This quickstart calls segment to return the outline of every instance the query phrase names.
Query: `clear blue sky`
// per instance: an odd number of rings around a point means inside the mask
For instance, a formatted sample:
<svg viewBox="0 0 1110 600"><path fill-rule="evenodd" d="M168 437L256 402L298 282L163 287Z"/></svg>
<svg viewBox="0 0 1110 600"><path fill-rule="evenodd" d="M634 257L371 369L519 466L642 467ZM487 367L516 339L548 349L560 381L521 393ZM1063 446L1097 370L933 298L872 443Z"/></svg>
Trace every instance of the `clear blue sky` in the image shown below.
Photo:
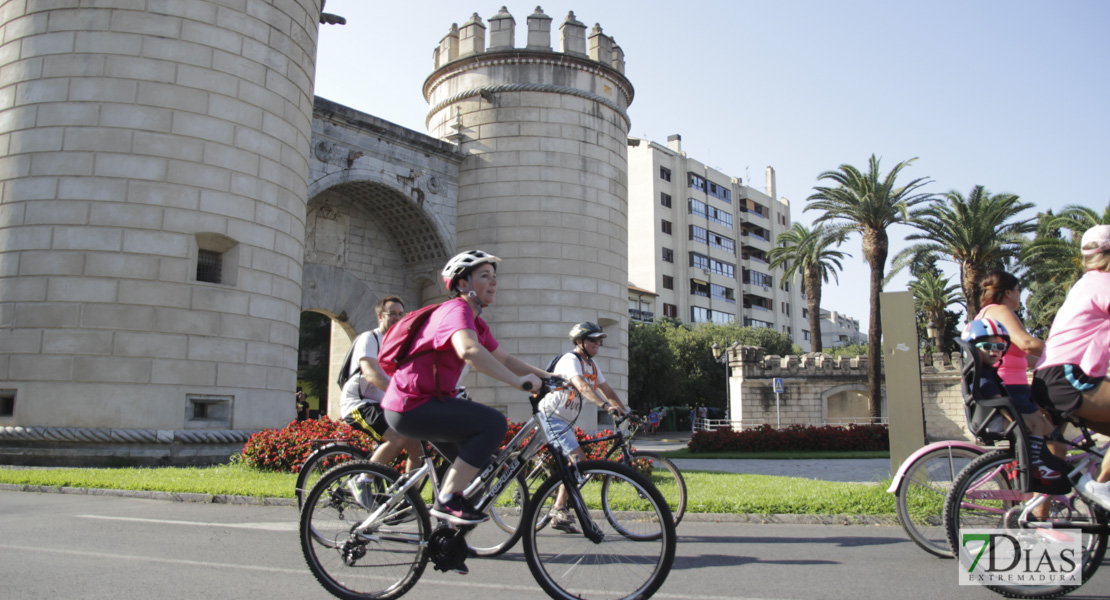
<svg viewBox="0 0 1110 600"><path fill-rule="evenodd" d="M809 224L816 213L802 211L820 173L847 163L864 169L872 152L883 160L884 172L901 160L919 157L903 176L932 178L927 192L968 191L979 183L992 192L1014 192L1041 210L1075 204L1104 208L1110 200L1107 170L1110 159L1110 2L1098 0L1025 1L1021 0L927 1L847 0L596 1L539 3L553 20L553 46L559 49L557 28L571 9L590 28L597 22L626 52L626 74L635 87L630 134L665 143L669 134L680 133L688 155L763 188L765 166L776 168L779 196L791 200L793 219ZM501 8L502 2L328 0L326 10L348 18L348 25L321 27L316 94L423 133L428 107L420 92L432 67L432 51L453 22L462 24L476 11L485 22ZM866 328L868 275L857 235L841 248L852 254L837 285L826 286L822 306L858 318ZM517 22L517 46L525 45L526 19L538 2L505 4ZM906 244L907 227L891 228L892 256ZM902 275L886 291L904 290L909 277Z"/></svg>

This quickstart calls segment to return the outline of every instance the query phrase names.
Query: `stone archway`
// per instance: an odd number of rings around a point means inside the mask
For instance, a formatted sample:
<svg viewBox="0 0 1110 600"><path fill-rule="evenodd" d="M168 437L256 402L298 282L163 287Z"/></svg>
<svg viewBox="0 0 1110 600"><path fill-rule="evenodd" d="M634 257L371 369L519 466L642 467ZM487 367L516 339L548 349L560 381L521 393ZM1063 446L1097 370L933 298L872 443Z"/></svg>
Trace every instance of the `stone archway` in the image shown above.
<svg viewBox="0 0 1110 600"><path fill-rule="evenodd" d="M821 394L822 420L826 423L838 424L851 420L858 420L865 422L870 420L870 412L868 406L868 387L864 384L846 384L824 390Z"/></svg>

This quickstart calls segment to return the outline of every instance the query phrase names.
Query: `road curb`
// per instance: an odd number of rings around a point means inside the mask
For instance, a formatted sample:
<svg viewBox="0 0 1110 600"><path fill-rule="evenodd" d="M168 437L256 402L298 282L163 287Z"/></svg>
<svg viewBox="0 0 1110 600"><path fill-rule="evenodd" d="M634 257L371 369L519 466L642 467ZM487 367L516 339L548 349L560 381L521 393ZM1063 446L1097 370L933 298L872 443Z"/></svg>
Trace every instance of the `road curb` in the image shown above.
<svg viewBox="0 0 1110 600"><path fill-rule="evenodd" d="M296 500L291 498L271 498L233 495L91 488L0 483L0 491L126 497L188 503L207 503L270 506L287 506L296 507ZM898 523L894 517L855 515L777 514L687 513L682 521L765 524L825 525L894 526Z"/></svg>

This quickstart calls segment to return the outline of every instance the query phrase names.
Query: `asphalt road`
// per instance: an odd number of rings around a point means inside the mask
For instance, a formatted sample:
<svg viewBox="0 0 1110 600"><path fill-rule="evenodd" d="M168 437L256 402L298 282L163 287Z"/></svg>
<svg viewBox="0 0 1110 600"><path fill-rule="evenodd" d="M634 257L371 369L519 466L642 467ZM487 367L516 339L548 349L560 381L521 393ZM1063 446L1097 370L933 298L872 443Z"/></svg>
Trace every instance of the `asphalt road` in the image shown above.
<svg viewBox="0 0 1110 600"><path fill-rule="evenodd" d="M196 598L322 599L331 597L317 584L302 559L296 531L296 513L294 508L188 503L101 496L0 492L0 598L101 598L114 600ZM907 540L900 527L778 525L684 522L679 528L680 538L674 568L656 598L684 600L762 599L992 599L1001 597L983 588L958 586L955 562L931 558ZM406 598L434 600L465 598L508 600L543 597L518 548L497 559L470 559L470 576L439 573L430 568ZM1105 569L1071 598L1110 598L1110 569Z"/></svg>

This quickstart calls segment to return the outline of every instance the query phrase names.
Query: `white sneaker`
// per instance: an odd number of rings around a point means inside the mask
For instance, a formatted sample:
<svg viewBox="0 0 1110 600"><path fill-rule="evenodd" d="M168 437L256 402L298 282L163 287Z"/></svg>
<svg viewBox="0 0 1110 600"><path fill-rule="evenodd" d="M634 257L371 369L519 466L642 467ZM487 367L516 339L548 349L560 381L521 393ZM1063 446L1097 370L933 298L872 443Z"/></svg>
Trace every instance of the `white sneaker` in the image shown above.
<svg viewBox="0 0 1110 600"><path fill-rule="evenodd" d="M1076 484L1076 488L1082 496L1097 503L1105 509L1110 511L1110 483L1101 483L1094 481L1090 475L1084 474Z"/></svg>
<svg viewBox="0 0 1110 600"><path fill-rule="evenodd" d="M374 480L370 479L363 481L361 476L349 479L346 486L348 490L360 506L368 510L370 509L371 497L369 490L369 484Z"/></svg>

